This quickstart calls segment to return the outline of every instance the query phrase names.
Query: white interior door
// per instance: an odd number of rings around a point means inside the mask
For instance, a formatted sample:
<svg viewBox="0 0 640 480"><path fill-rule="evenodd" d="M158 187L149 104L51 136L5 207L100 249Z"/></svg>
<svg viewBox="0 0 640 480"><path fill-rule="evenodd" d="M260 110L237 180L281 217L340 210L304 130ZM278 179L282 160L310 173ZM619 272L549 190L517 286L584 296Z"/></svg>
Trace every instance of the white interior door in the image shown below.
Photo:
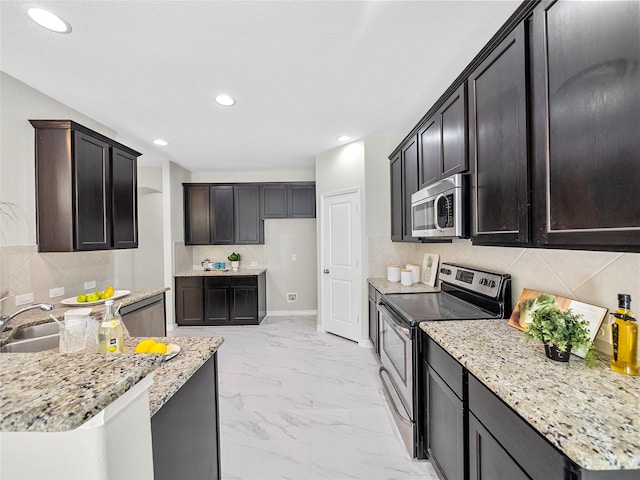
<svg viewBox="0 0 640 480"><path fill-rule="evenodd" d="M360 190L355 190L342 193L323 195L322 202L322 293L322 311L324 330L355 341L361 340L361 290L360 286L361 254Z"/></svg>

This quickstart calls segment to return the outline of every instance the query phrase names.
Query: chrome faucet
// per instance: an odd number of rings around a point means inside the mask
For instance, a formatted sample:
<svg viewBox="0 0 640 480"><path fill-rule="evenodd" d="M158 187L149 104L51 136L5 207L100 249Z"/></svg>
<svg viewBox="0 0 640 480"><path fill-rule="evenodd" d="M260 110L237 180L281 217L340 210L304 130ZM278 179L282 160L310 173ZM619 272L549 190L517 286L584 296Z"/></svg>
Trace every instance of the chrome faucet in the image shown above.
<svg viewBox="0 0 640 480"><path fill-rule="evenodd" d="M28 306L10 315L6 315L0 316L0 333L5 331L9 325L16 317L24 312L37 308L39 308L44 311L50 311L54 309L54 305L46 303L41 304L36 304Z"/></svg>

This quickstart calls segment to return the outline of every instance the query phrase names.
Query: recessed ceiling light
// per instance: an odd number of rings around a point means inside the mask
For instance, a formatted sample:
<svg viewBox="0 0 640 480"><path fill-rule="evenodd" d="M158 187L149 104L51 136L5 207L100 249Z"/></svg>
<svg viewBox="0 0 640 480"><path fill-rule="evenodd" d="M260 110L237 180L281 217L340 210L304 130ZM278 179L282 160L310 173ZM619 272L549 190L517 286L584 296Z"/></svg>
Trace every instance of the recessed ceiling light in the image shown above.
<svg viewBox="0 0 640 480"><path fill-rule="evenodd" d="M341 142L345 142L351 140L351 137L349 136L344 135L337 137L337 140Z"/></svg>
<svg viewBox="0 0 640 480"><path fill-rule="evenodd" d="M71 33L71 25L63 19L48 11L37 7L31 7L27 12L31 19L46 29L59 33Z"/></svg>
<svg viewBox="0 0 640 480"><path fill-rule="evenodd" d="M168 142L162 139L156 139L152 142L155 144L161 146L167 146L168 144Z"/></svg>
<svg viewBox="0 0 640 480"><path fill-rule="evenodd" d="M215 101L219 104L223 106L232 106L236 103L235 99L234 99L228 95L224 94L221 94L215 97Z"/></svg>

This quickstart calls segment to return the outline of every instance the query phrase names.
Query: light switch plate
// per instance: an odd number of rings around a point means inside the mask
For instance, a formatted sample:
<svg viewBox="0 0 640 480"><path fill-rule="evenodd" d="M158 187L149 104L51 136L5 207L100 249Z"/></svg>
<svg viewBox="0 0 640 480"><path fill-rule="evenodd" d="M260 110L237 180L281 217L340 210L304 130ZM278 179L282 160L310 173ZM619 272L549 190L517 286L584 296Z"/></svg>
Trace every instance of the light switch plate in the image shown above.
<svg viewBox="0 0 640 480"><path fill-rule="evenodd" d="M297 260L297 256L295 253L291 255L291 259L292 261L296 261Z"/></svg>
<svg viewBox="0 0 640 480"><path fill-rule="evenodd" d="M95 289L96 287L96 282L95 280L91 280L91 281L84 282L84 289L87 290Z"/></svg>
<svg viewBox="0 0 640 480"><path fill-rule="evenodd" d="M33 293L26 293L28 294L16 295L15 298L15 305L18 306L29 304L33 303L34 299Z"/></svg>
<svg viewBox="0 0 640 480"><path fill-rule="evenodd" d="M65 292L65 291L64 287L56 287L58 288L54 288L50 289L50 298L54 298L64 296Z"/></svg>

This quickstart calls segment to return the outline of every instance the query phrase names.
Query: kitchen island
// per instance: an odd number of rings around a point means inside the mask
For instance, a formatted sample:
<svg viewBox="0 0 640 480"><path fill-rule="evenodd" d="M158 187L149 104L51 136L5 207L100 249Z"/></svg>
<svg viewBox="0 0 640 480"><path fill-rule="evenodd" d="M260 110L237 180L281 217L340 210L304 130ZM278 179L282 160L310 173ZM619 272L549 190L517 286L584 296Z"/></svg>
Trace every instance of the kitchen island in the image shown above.
<svg viewBox="0 0 640 480"><path fill-rule="evenodd" d="M608 358L601 358L595 367L588 369L582 359L572 354L569 364L546 359L543 346L533 341L525 345L523 333L508 325L506 320L473 320L449 322L423 322L420 326L422 330L468 372L469 423L479 418L478 430L469 427L469 455L476 455L475 442L483 436L478 432L485 427L498 442L512 434L508 425L520 422L551 446L565 458L565 472L558 472L558 478L606 479L637 478L640 473L640 424L638 417L640 402L640 377L630 377L610 371ZM522 436L510 444L499 445L518 461L518 444L527 449ZM490 411L501 411L504 415L494 423L500 432L491 432L492 415L482 417L491 401ZM525 460L542 464L547 462L546 458L537 458L532 450L522 456ZM482 457L469 460L471 469L481 468ZM483 414L474 411L475 406Z"/></svg>
<svg viewBox="0 0 640 480"><path fill-rule="evenodd" d="M174 473L166 466L168 445L170 450L180 452L180 444L173 444L174 440L187 436L201 440L193 430L193 422L207 431L208 441L202 444L210 449L202 466L214 479L219 471L219 457L217 395L217 350L224 341L221 337L174 337L156 339L176 344L182 349L175 358L164 362L162 356L130 353L111 355L90 353L62 354L52 351L33 353L0 353L0 435L2 439L2 465L0 473L3 478L94 478L116 478L124 467L127 478L155 478L165 478ZM132 352L139 338L127 338L127 351ZM23 460L38 452L39 463L30 463ZM193 407L193 402L210 407L202 413ZM189 419L181 418L188 411ZM166 433L169 424L172 435Z"/></svg>

